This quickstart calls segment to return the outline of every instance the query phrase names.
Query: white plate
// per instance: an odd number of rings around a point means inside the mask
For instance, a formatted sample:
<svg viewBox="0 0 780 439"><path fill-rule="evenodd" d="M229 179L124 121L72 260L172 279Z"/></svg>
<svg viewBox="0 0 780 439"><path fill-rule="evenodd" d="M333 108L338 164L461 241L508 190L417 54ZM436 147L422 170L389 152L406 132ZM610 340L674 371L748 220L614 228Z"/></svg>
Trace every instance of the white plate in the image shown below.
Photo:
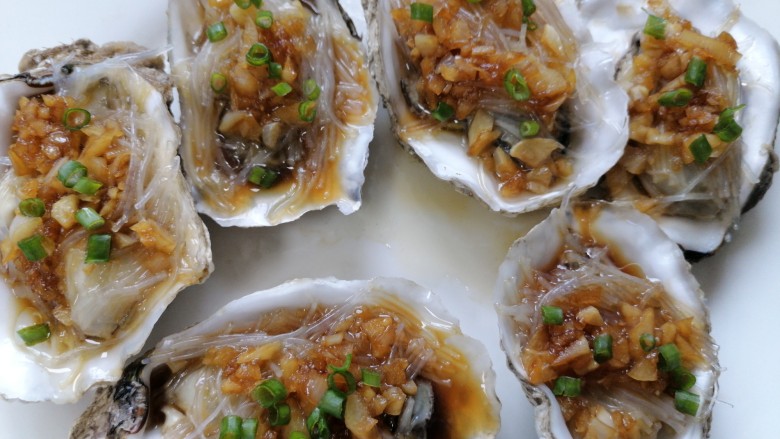
<svg viewBox="0 0 780 439"><path fill-rule="evenodd" d="M231 300L257 290L268 288L292 278L334 276L345 279L360 279L378 276L403 276L439 293L454 316L460 318L463 331L483 341L489 350L498 375L497 390L503 405L501 438L535 438L531 408L510 371L498 343L498 332L492 305L492 293L498 267L511 243L546 216L546 211L510 219L489 211L480 203L455 192L447 183L436 180L422 164L404 153L394 141L385 112L380 112L363 192L364 206L355 214L345 217L334 208L305 215L300 221L272 228L248 230L222 229L208 220L214 246L215 272L206 284L184 290L160 320L147 346L202 319ZM733 243L727 245L714 256L694 266L694 272L708 296L715 339L721 344L720 362L724 369L720 382L719 402L715 407L712 431L713 439L777 437L776 417L780 410L780 352L776 338L780 333L780 266L777 255L780 238L780 189L773 187L759 206L745 216ZM166 0L138 0L130 2L75 0L40 0L34 3L0 0L4 25L0 26L0 73L15 73L17 62L26 49L48 47L86 36L99 43L115 40L131 40L152 48L166 46ZM64 406L0 401L0 438L66 438L72 423L88 402L89 396L76 405ZM773 0L743 0L743 11L779 38L780 3Z"/></svg>

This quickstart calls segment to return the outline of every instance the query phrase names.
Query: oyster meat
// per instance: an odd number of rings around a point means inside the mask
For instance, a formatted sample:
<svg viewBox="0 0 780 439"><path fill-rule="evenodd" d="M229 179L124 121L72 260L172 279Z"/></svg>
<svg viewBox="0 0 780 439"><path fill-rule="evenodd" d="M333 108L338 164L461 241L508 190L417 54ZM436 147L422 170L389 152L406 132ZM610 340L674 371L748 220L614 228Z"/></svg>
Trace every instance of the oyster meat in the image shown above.
<svg viewBox="0 0 780 439"><path fill-rule="evenodd" d="M203 281L212 269L208 232L197 214L180 171L176 150L180 138L164 96L166 77L161 73L162 58L137 46L117 43L99 47L83 39L72 45L28 53L19 68L25 72L0 81L0 152L3 156L0 177L0 245L1 256L0 303L4 327L0 350L3 360L0 396L31 401L73 402L93 384L118 380L126 358L140 350L157 319L182 288Z"/></svg>
<svg viewBox="0 0 780 439"><path fill-rule="evenodd" d="M194 0L171 0L169 11L171 33L173 76L181 99L183 138L181 153L186 176L194 187L198 209L224 226L267 226L294 220L309 211L335 204L347 215L360 207L360 194L377 105L364 53L354 24L336 1L288 1L203 2Z"/></svg>
<svg viewBox="0 0 780 439"><path fill-rule="evenodd" d="M496 296L502 344L511 366L536 410L538 432L544 438L699 438L707 435L718 375L717 348L709 334L709 322L701 291L677 245L666 237L651 218L635 210L595 204L556 210L525 237L515 242L501 267L496 287Z"/></svg>
<svg viewBox="0 0 780 439"><path fill-rule="evenodd" d="M223 431L249 427L249 437L295 437L296 431L301 437L412 438L440 437L455 438L494 438L499 426L499 404L494 393L494 376L487 353L480 343L461 334L455 322L442 309L435 295L408 281L399 279L377 279L369 281L324 280L297 280L234 301L207 320L187 330L163 339L155 349L128 367L124 377L115 387L102 391L72 431L71 438L180 437L222 437Z"/></svg>
<svg viewBox="0 0 780 439"><path fill-rule="evenodd" d="M592 185L618 160L627 139L626 95L615 83L604 53L591 43L573 1L538 1L508 2L497 0L470 2L440 0L422 3L405 0L372 0L367 7L373 35L371 56L380 89L394 125L394 131L402 145L419 156L437 177L452 182L457 188L484 201L493 210L509 213L521 213L559 202L567 190L580 193Z"/></svg>

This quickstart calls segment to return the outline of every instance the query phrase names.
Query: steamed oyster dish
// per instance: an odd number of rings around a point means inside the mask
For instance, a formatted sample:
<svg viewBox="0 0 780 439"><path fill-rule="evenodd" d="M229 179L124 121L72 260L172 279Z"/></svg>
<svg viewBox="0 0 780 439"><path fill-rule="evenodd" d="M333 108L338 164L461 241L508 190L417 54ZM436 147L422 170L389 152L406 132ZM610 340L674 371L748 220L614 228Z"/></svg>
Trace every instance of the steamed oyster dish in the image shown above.
<svg viewBox="0 0 780 439"><path fill-rule="evenodd" d="M695 27L697 17L706 26L706 17L717 12L729 3L721 1L713 8L710 2L698 2L708 13L692 7L696 2L678 2L692 13L693 23L683 18L664 1L650 0L648 12L641 12L637 3L637 15L644 15L645 21L630 53L618 67L617 80L629 94L630 138L622 158L608 174L602 185L608 200L628 203L656 218L663 229L687 250L703 253L713 252L721 243L728 229L738 218L742 210L757 202L769 185L777 162L772 149L778 117L777 99L780 95L780 60L776 43L762 30L740 16L733 17L728 9L717 20L720 26L708 33Z"/></svg>
<svg viewBox="0 0 780 439"><path fill-rule="evenodd" d="M460 189L481 199L494 210L512 213L524 212L559 201L567 187L580 192L595 183L618 159L626 137L625 94L611 81L612 73L603 67L603 56L587 45L572 2L559 2L560 12L551 1L488 0L473 2L443 0L415 2L408 0L378 0L368 7L376 27L374 58L377 64L378 81L400 142L419 156L438 177L450 181ZM583 45L578 47L575 36L583 39ZM577 36L569 26L578 26Z"/></svg>
<svg viewBox="0 0 780 439"><path fill-rule="evenodd" d="M663 234L650 217L633 210L592 206L578 206L567 212L555 209L550 217L514 244L501 268L496 291L502 343L511 365L536 409L538 430L543 437L568 438L689 438L706 437L719 371L716 355L717 348L708 333L709 323L700 291L679 248Z"/></svg>
<svg viewBox="0 0 780 439"><path fill-rule="evenodd" d="M498 405L493 388L493 374L484 346L462 335L431 294L407 280L383 279L370 281L303 280L293 282L237 300L198 326L164 339L149 355L127 367L125 376L115 388L101 393L73 430L71 438L111 437L298 438L494 438L499 426Z"/></svg>
<svg viewBox="0 0 780 439"><path fill-rule="evenodd" d="M165 76L161 74L162 59L133 45L113 44L100 47L82 39L72 45L28 53L20 67L24 73L0 81L0 149L3 157L0 172L0 249L2 256L0 291L2 319L5 323L0 350L3 360L0 396L31 401L73 402L94 383L117 380L127 357L140 350L157 318L180 289L202 281L212 269L208 234L195 209L179 170L176 150L180 137L164 98Z"/></svg>
<svg viewBox="0 0 780 439"><path fill-rule="evenodd" d="M335 204L347 215L360 207L360 192L376 110L376 100L363 50L349 18L341 13L337 2L321 0L311 2L283 1L171 0L169 13L173 47L172 58L174 80L181 98L183 138L181 152L187 177L194 187L198 209L225 226L267 226L292 221L307 212Z"/></svg>

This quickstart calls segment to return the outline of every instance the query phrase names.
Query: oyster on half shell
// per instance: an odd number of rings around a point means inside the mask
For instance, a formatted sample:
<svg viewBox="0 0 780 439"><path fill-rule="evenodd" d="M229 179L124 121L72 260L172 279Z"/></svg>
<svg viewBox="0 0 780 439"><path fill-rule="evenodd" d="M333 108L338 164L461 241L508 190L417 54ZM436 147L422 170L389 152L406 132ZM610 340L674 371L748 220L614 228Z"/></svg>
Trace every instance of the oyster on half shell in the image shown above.
<svg viewBox="0 0 780 439"><path fill-rule="evenodd" d="M419 156L437 177L453 183L459 190L475 196L495 211L517 214L560 202L567 190L578 194L592 186L620 157L628 134L625 93L616 85L606 55L591 43L574 1L505 2L497 0L474 2L439 0L421 3L404 0L370 0L367 6L372 32L371 63L398 139L405 148Z"/></svg>
<svg viewBox="0 0 780 439"><path fill-rule="evenodd" d="M103 390L72 431L72 439L103 438L145 438L220 437L221 425L231 420L238 425L254 424L249 437L292 437L296 431L304 437L407 438L494 438L499 428L499 404L494 392L494 374L485 348L477 341L461 334L455 321L443 310L436 296L412 282L400 279L376 279L368 281L321 280L296 280L234 301L200 324L162 340L155 349L129 366L117 386Z"/></svg>
<svg viewBox="0 0 780 439"><path fill-rule="evenodd" d="M131 44L113 43L99 47L83 39L73 44L27 54L19 67L24 73L0 80L0 236L1 251L0 308L2 315L0 396L29 401L75 402L92 385L118 380L125 360L140 350L157 319L182 288L203 281L212 269L209 236L193 205L176 154L180 134L167 107L168 89L160 55Z"/></svg>
<svg viewBox="0 0 780 439"><path fill-rule="evenodd" d="M325 0L293 1L268 0L257 6L252 2L207 2L195 0L171 0L169 9L172 49L171 60L174 80L181 99L183 138L181 153L186 176L193 186L198 209L224 226L267 226L292 221L307 212L335 204L346 215L358 209L377 104L363 49L354 24L338 2ZM366 27L357 20L361 32Z"/></svg>
<svg viewBox="0 0 780 439"><path fill-rule="evenodd" d="M500 269L495 293L502 344L510 364L535 408L539 434L546 438L706 438L719 374L716 346L709 334L709 321L702 294L679 247L667 238L651 218L634 210L602 205L580 205L568 210L558 209L512 246Z"/></svg>

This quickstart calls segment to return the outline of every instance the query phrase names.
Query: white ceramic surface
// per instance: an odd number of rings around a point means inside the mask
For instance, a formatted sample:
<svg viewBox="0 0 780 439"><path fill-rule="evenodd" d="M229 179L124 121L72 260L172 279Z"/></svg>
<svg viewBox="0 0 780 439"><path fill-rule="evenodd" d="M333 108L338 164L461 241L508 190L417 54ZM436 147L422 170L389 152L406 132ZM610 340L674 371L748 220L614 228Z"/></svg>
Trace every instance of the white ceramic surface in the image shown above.
<svg viewBox="0 0 780 439"><path fill-rule="evenodd" d="M498 267L511 243L547 215L546 211L508 219L489 211L484 205L455 192L449 184L435 179L423 164L405 154L391 136L386 113L380 112L366 175L362 209L350 216L343 216L334 208L308 214L298 221L272 228L248 230L222 229L210 222L216 271L204 285L192 288L175 300L158 323L147 345L203 319L231 300L257 290L268 288L293 278L334 276L345 279L361 279L379 276L403 276L431 289L441 296L466 333L480 339L487 346L496 369L498 397L503 401L501 438L535 438L531 407L508 369L500 347L491 298ZM693 268L708 298L714 335L720 346L721 376L719 402L714 409L712 439L779 438L776 416L780 411L780 351L773 340L780 331L780 263L776 257L780 243L780 189L773 187L762 202L744 218L733 242ZM124 2L86 0L22 2L14 0L0 0L0 72L15 73L17 61L28 48L47 47L86 36L99 43L128 38L149 47L165 47L165 0L140 0ZM89 395L80 404L65 406L0 401L0 438L66 439L71 424L88 402ZM775 0L743 0L743 11L779 38L780 3Z"/></svg>

